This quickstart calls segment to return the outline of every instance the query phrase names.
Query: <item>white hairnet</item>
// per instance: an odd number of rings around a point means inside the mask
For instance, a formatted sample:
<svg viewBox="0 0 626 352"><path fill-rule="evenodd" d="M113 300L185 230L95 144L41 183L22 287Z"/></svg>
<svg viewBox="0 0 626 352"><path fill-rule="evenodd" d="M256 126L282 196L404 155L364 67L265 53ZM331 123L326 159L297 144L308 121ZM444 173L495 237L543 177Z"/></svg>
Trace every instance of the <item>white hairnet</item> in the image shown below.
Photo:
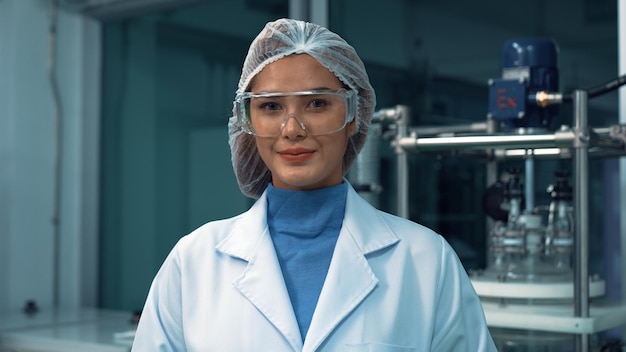
<svg viewBox="0 0 626 352"><path fill-rule="evenodd" d="M352 47L338 35L319 25L292 19L281 19L268 23L251 44L243 65L242 72L238 86L237 94L247 90L252 79L267 65L286 56L293 54L309 54L336 75L341 82L351 89L358 92L356 122L356 133L350 137L343 161L343 171L345 175L363 146L375 107L375 94L362 61ZM257 199L261 195L271 180L271 174L258 153L254 137L244 132L238 124L235 108L229 122L229 141L233 166L240 189L246 196Z"/></svg>

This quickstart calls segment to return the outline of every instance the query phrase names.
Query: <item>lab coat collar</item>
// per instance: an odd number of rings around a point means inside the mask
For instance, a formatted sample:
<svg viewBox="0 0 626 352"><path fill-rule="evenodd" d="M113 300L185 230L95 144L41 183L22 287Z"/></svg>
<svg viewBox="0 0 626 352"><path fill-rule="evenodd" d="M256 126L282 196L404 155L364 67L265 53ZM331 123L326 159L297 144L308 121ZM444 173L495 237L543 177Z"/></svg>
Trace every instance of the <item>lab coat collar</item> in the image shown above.
<svg viewBox="0 0 626 352"><path fill-rule="evenodd" d="M391 230L381 217L379 212L359 196L353 188L349 187L343 226L335 248L327 276L305 340L303 351L315 351L341 322L357 307L362 303L378 284L378 279L371 269L366 256L371 253L384 249L397 243L399 239Z"/></svg>
<svg viewBox="0 0 626 352"><path fill-rule="evenodd" d="M266 317L283 336L295 351L300 351L303 344L297 322L285 284L266 221L267 203L266 195L264 192L250 210L240 216L229 235L216 246L217 250L234 257L247 261L248 265L241 275L233 281L233 285Z"/></svg>
<svg viewBox="0 0 626 352"><path fill-rule="evenodd" d="M382 219L376 209L360 197L351 185L348 189L346 204L346 212L343 223L342 232L346 229L350 230L350 235L364 256L394 244L399 240ZM267 197L265 191L248 211L241 215L233 230L222 242L218 244L217 249L224 253L250 262L255 253L260 239L269 234L263 232L268 231L266 218L267 214ZM255 229L255 233L251 233L250 229ZM264 231L256 231L261 228Z"/></svg>
<svg viewBox="0 0 626 352"><path fill-rule="evenodd" d="M343 225L344 229L349 231L350 236L354 239L355 243L364 255L367 255L390 246L398 242L399 238L390 228L381 216L380 212L358 195L351 185L348 189L348 195L346 205L346 212Z"/></svg>
<svg viewBox="0 0 626 352"><path fill-rule="evenodd" d="M388 247L398 242L398 238L390 229L376 210L358 195L352 187L348 187L345 218L337 242L326 279L320 295L304 345L301 339L297 323L266 222L266 194L264 193L248 212L241 215L231 233L217 246L217 250L234 257L247 261L248 265L240 277L232 283L276 327L296 351L315 351L331 333L376 287L378 280L370 267L366 255Z"/></svg>

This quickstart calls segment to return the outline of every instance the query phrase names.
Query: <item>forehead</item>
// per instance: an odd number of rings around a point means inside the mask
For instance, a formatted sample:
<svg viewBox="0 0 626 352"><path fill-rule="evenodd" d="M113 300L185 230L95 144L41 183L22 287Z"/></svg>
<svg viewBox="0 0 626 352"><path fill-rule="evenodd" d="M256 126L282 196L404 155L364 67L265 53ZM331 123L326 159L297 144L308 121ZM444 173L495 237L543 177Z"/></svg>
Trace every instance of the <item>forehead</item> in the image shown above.
<svg viewBox="0 0 626 352"><path fill-rule="evenodd" d="M289 91L296 91L318 89L323 88L338 89L342 87L341 81L328 69L311 56L306 54L298 54L284 57L265 66L253 79L250 86L250 90L254 92Z"/></svg>

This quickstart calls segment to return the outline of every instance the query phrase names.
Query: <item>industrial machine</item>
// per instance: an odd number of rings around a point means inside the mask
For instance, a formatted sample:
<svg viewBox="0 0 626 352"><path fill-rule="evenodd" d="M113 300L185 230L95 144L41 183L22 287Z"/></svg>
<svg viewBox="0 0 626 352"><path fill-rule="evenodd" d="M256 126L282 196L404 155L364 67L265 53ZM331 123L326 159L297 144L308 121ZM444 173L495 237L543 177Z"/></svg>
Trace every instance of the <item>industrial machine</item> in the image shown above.
<svg viewBox="0 0 626 352"><path fill-rule="evenodd" d="M557 61L558 49L556 43L546 38L521 38L507 41L502 48L501 59L502 78L489 80L489 104L488 117L501 122L504 128L509 130L514 128L533 129L550 129L552 119L558 112L558 105L542 106L534 103L538 92L559 92L559 78Z"/></svg>
<svg viewBox="0 0 626 352"><path fill-rule="evenodd" d="M614 157L626 155L626 126L620 125L591 129L588 124L588 100L626 84L626 75L594 88L565 94L559 91L558 48L553 40L542 38L523 38L507 41L502 48L502 78L489 80L489 105L486 122L467 125L411 127L410 122L410 108L402 106L379 110L374 117L374 123L393 126L388 129L395 133L391 143L396 157L397 215L408 218L408 193L409 182L407 158L410 153L455 151L457 156L484 157L487 174L485 199L488 228L486 269L469 273L474 287L481 299L493 337L501 351L586 351L599 344L598 333L613 328L626 326L626 305L623 297L621 302L601 302L606 290L605 280L589 273L589 157ZM546 186L550 204L535 204L534 172L537 159L571 159L572 167L554 172L552 184ZM572 125L553 126L553 117L557 115L562 104L572 104L573 114ZM509 160L519 160L523 166L500 171L499 164Z"/></svg>

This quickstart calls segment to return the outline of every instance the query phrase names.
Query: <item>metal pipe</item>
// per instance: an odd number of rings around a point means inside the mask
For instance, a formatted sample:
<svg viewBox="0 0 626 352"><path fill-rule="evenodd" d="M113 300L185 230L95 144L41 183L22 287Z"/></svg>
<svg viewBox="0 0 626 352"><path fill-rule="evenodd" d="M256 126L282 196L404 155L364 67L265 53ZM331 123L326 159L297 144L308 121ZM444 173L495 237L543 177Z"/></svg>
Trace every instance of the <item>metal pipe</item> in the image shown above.
<svg viewBox="0 0 626 352"><path fill-rule="evenodd" d="M397 163L397 185L398 189L397 210L397 215L404 218L409 218L409 207L408 203L409 197L408 157L406 151L400 145L399 141L407 136L408 132L408 127L410 123L410 109L408 106L396 105L397 118L396 122L397 132L397 138L395 148Z"/></svg>
<svg viewBox="0 0 626 352"><path fill-rule="evenodd" d="M535 171L534 169L535 161L531 152L528 150L531 153L527 153L525 164L525 180L524 184L525 188L525 199L526 197L525 206L525 210L530 212L534 209L535 205L535 192L534 175Z"/></svg>
<svg viewBox="0 0 626 352"><path fill-rule="evenodd" d="M618 1L617 7L618 41L618 73L626 73L626 2L622 1ZM620 206L616 215L619 220L618 232L615 236L621 245L618 250L621 255L617 265L620 269L626 267L626 221L621 219L626 219L626 207ZM626 172L626 158L619 158L619 167L617 191L619 194L620 204L626 202ZM626 124L626 89L620 89L618 103L618 120L620 124ZM621 275L617 275L616 281L621 284L621 290L617 289L619 296L620 292L622 301L626 301L626 270L621 270ZM626 326L622 326L622 336L626 336Z"/></svg>
<svg viewBox="0 0 626 352"><path fill-rule="evenodd" d="M496 161L491 157L488 161L486 168L486 177L487 187L493 184L498 181L498 166ZM495 134L497 132L498 126L497 122L493 119L487 119L486 132L491 135ZM488 150L487 152L489 156L493 156L493 150Z"/></svg>
<svg viewBox="0 0 626 352"><path fill-rule="evenodd" d="M467 148L487 148L491 147L510 148L537 148L544 147L565 146L570 145L575 138L573 131L568 130L566 131L559 131L553 134L502 135L459 136L453 137L419 138L409 137L401 137L397 142L400 147L409 150L438 150Z"/></svg>
<svg viewBox="0 0 626 352"><path fill-rule="evenodd" d="M398 109L399 105L393 108L387 108L376 111L374 113L372 117L372 123L376 122L383 123L396 123L396 121L401 117L397 116L399 115Z"/></svg>
<svg viewBox="0 0 626 352"><path fill-rule="evenodd" d="M319 25L324 27L329 28L329 0L318 0L312 1L309 2L309 17L310 22L315 23Z"/></svg>
<svg viewBox="0 0 626 352"><path fill-rule="evenodd" d="M562 93L556 92L552 92L540 91L534 94L530 94L526 100L530 103L534 103L538 106L544 108L550 105L559 104L563 102L564 98Z"/></svg>
<svg viewBox="0 0 626 352"><path fill-rule="evenodd" d="M577 137L574 141L574 149L575 191L574 203L576 224L575 230L574 307L574 317L589 318L589 255L588 251L589 243L589 211L588 204L589 200L588 193L589 182L588 175L588 150L590 138L587 111L588 96L586 91L576 90L573 95L574 103L574 129ZM576 351L589 351L589 334L578 334L576 338Z"/></svg>
<svg viewBox="0 0 626 352"><path fill-rule="evenodd" d="M494 151L494 157L497 159L520 158L526 158L529 154L533 156L533 158L544 157L554 158L555 157L567 158L571 158L571 154L570 149L566 148L563 149L559 148L542 148L538 149L498 149Z"/></svg>
<svg viewBox="0 0 626 352"><path fill-rule="evenodd" d="M372 123L369 127L367 140L361 151L357 156L353 165L350 169L347 176L350 181L362 197L377 209L380 205L380 193L382 190L380 175L380 167L381 165L379 152L382 141L382 124L378 123Z"/></svg>
<svg viewBox="0 0 626 352"><path fill-rule="evenodd" d="M493 149L484 151L487 153L488 157L486 165L486 182L485 189L496 183L499 179L499 172L498 163L493 156ZM492 263L494 259L492 251L490 249L488 231L486 231L483 246L485 253L486 263ZM498 122L492 118L487 118L487 134L494 134L498 132ZM485 229L493 229L495 222L490 216L485 216Z"/></svg>
<svg viewBox="0 0 626 352"><path fill-rule="evenodd" d="M440 126L424 126L414 127L410 128L410 132L415 133L419 136L432 135L448 134L457 133L467 133L471 132L475 133L480 132L486 132L488 128L486 121L480 123L476 123L460 125Z"/></svg>
<svg viewBox="0 0 626 352"><path fill-rule="evenodd" d="M295 19L308 21L310 18L309 7L310 9L310 0L289 0L288 5L289 17Z"/></svg>
<svg viewBox="0 0 626 352"><path fill-rule="evenodd" d="M48 76L54 104L54 114L55 130L54 139L55 143L54 148L54 154L55 158L54 167L54 184L53 207L52 219L53 233L53 284L52 301L54 308L60 305L61 288L60 284L61 280L61 220L62 204L63 152L64 143L63 142L64 112L57 77L57 55L58 43L57 38L58 12L58 0L51 0L49 14L49 28L48 39L49 43L48 62Z"/></svg>
<svg viewBox="0 0 626 352"><path fill-rule="evenodd" d="M288 6L289 18L312 22L327 28L329 27L329 7L328 0L288 0Z"/></svg>
<svg viewBox="0 0 626 352"><path fill-rule="evenodd" d="M462 150L456 151L453 155L461 157L465 156L475 158L485 159L489 162L500 162L506 160L526 159L531 154L535 160L542 160L567 159L573 160L574 154L573 148L540 148L531 150L523 149L505 149L483 150ZM626 151L613 148L599 148L591 147L589 150L589 159L612 158L626 156ZM495 180L487 183L492 184Z"/></svg>
<svg viewBox="0 0 626 352"><path fill-rule="evenodd" d="M408 168L408 164L407 153L402 150L402 148L396 148L397 158L397 176L398 192L399 196L397 202L397 215L404 218L409 218L408 201L409 195Z"/></svg>

